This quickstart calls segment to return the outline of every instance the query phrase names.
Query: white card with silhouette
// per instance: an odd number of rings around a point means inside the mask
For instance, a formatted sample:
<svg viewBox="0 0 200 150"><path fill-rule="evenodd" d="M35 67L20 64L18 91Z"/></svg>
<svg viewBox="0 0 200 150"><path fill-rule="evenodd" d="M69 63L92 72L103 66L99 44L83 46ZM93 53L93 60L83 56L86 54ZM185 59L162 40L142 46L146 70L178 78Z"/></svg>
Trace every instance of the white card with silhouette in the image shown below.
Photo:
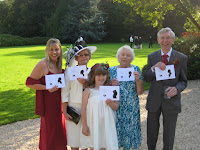
<svg viewBox="0 0 200 150"><path fill-rule="evenodd" d="M46 89L49 89L56 85L58 86L58 88L66 87L65 86L65 81L64 74L53 74L51 75L45 75Z"/></svg>
<svg viewBox="0 0 200 150"><path fill-rule="evenodd" d="M135 79L134 72L134 68L132 67L128 68L117 68L117 80L120 81L134 81Z"/></svg>
<svg viewBox="0 0 200 150"><path fill-rule="evenodd" d="M119 91L119 86L100 86L99 89L100 96L100 100L105 100L109 99L119 101L120 91L119 93L120 89Z"/></svg>
<svg viewBox="0 0 200 150"><path fill-rule="evenodd" d="M164 80L173 79L175 78L175 70L174 65L166 65L166 69L164 70L162 70L157 67L155 67L156 81Z"/></svg>
<svg viewBox="0 0 200 150"><path fill-rule="evenodd" d="M79 65L81 66L69 67L68 68L68 75L70 80L76 80L78 78L82 78L87 79L88 77L86 67L87 69L86 65Z"/></svg>

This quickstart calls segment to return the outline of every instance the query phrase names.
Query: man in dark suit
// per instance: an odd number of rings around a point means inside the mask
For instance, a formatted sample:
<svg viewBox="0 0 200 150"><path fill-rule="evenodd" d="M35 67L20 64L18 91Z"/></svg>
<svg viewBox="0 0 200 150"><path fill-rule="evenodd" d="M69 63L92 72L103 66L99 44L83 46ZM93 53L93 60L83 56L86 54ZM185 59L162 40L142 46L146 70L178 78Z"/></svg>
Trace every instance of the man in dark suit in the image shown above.
<svg viewBox="0 0 200 150"><path fill-rule="evenodd" d="M147 69L144 74L144 78L147 82L151 82L149 93L147 98L146 109L148 110L147 123L147 140L148 150L155 150L158 137L160 123L159 120L161 113L163 117L163 150L172 150L173 148L175 133L177 118L178 115L181 111L181 92L186 88L187 84L187 63L188 59L186 55L175 50L171 47L174 42L175 38L175 34L171 29L167 27L160 30L157 35L158 45L159 43L162 49L148 55L148 60ZM155 66L162 70L165 70L167 64L172 65L174 64L175 70L175 79L156 81L155 72ZM166 87L168 92L165 96Z"/></svg>

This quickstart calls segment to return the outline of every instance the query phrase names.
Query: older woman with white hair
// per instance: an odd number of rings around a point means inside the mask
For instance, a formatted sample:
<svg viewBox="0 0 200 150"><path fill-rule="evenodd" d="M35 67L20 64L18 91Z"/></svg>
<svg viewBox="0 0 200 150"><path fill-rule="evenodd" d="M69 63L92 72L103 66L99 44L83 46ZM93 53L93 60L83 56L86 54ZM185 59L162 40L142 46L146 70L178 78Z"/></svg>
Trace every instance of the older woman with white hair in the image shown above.
<svg viewBox="0 0 200 150"><path fill-rule="evenodd" d="M138 149L141 145L142 138L141 133L140 112L140 108L138 95L142 94L144 90L142 77L141 72L139 67L131 64L135 57L134 51L130 46L126 45L124 45L118 49L116 56L119 63L119 64L120 65L109 68L111 77L112 85L119 85L120 89L120 93L119 108L116 112L117 114L116 127L117 131L119 148L128 149ZM134 72L135 80L133 81L118 81L117 78L117 68L134 68Z"/></svg>

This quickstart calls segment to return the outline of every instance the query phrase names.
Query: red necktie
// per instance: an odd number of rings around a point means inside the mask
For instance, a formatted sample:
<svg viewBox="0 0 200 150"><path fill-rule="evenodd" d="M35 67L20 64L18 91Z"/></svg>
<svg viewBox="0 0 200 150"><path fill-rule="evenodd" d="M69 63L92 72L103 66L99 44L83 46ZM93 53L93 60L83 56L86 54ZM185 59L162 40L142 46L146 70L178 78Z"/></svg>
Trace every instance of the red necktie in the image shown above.
<svg viewBox="0 0 200 150"><path fill-rule="evenodd" d="M164 65L168 65L168 59L166 59L170 56L166 55L162 55L162 62L166 64Z"/></svg>

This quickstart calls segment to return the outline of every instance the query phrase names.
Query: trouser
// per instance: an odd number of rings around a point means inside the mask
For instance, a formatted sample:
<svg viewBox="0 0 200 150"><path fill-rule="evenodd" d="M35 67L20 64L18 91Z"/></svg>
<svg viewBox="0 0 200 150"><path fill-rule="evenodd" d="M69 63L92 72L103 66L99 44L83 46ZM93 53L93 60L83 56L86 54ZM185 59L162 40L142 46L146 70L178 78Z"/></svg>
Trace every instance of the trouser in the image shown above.
<svg viewBox="0 0 200 150"><path fill-rule="evenodd" d="M154 150L156 149L156 145L158 137L159 130L160 124L159 119L162 112L163 118L163 141L164 147L163 145L163 150L173 150L174 139L175 137L175 133L177 118L178 114L171 114L163 112L162 111L160 108L157 112L152 112L148 111L147 124L147 140L148 150Z"/></svg>

